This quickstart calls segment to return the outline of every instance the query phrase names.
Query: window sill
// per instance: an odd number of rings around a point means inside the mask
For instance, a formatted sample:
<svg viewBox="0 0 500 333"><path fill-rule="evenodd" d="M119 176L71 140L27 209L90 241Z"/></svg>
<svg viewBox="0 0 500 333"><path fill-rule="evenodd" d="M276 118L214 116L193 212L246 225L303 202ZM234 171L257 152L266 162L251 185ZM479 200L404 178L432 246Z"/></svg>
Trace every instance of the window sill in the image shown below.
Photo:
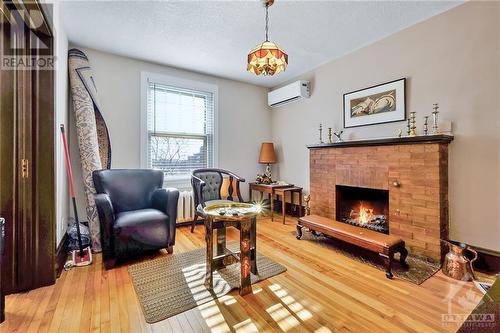
<svg viewBox="0 0 500 333"><path fill-rule="evenodd" d="M188 191L192 190L191 183L191 179L190 177L188 178L175 178L171 179L165 178L163 187L168 188L166 187L171 187L176 188L180 191Z"/></svg>

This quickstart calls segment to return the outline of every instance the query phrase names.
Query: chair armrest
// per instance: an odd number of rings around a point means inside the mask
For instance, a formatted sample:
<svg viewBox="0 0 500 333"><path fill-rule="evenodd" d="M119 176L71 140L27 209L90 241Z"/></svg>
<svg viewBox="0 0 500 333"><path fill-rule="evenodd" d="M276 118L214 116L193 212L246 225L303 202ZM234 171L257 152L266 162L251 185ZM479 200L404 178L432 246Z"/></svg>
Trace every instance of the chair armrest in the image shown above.
<svg viewBox="0 0 500 333"><path fill-rule="evenodd" d="M226 170L222 170L223 172L237 180L239 182L245 182L245 179L237 175L230 171Z"/></svg>
<svg viewBox="0 0 500 333"><path fill-rule="evenodd" d="M204 207L205 206L205 202L203 196L203 188L206 184L203 180L198 177L192 174L191 179L191 183L194 195L194 206L196 211L197 206L200 204Z"/></svg>
<svg viewBox="0 0 500 333"><path fill-rule="evenodd" d="M98 213L100 223L100 234L102 251L105 258L110 258L114 257L114 244L113 227L115 219L115 215L113 206L109 196L106 194L100 193L102 194L95 194L94 197L95 202Z"/></svg>
<svg viewBox="0 0 500 333"><path fill-rule="evenodd" d="M176 220L177 220L177 210L179 194L178 190L174 188L162 188L154 191L152 197L152 207L161 211L166 214L169 218L169 229L171 242L170 246L175 244Z"/></svg>

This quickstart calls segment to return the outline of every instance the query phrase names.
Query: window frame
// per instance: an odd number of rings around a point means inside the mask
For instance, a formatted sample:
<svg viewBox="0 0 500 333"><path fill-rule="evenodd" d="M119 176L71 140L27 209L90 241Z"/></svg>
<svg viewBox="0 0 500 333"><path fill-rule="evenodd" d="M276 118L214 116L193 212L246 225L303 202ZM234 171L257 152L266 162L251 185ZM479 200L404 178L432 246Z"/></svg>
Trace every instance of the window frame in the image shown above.
<svg viewBox="0 0 500 333"><path fill-rule="evenodd" d="M213 166L207 166L217 168L219 160L218 148L219 144L218 135L218 86L214 84L171 76L162 74L141 71L141 92L140 133L141 137L140 150L140 167L144 169L148 169L148 143L150 139L150 134L147 127L148 111L147 107L148 105L147 101L148 95L149 82L153 82L169 86L214 94L213 95L214 108L213 113ZM182 189L190 189L190 176L165 177L164 187L174 187Z"/></svg>

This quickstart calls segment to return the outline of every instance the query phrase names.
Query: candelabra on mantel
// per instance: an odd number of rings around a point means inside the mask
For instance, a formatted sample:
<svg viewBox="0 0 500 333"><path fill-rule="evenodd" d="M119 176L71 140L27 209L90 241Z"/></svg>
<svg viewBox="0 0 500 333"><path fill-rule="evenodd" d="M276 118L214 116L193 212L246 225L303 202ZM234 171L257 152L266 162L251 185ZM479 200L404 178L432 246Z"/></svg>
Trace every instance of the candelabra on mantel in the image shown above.
<svg viewBox="0 0 500 333"><path fill-rule="evenodd" d="M343 142L342 135L344 131L342 130L337 131L333 131L333 129L332 127L328 127L328 131L327 134L328 138L328 142L329 144L333 144L334 143L333 138L334 135L336 138L336 142ZM319 125L319 143L321 144L325 143L323 140L323 126L321 122Z"/></svg>
<svg viewBox="0 0 500 333"><path fill-rule="evenodd" d="M424 124L423 129L424 135L428 135L428 120L429 116L424 116Z"/></svg>
<svg viewBox="0 0 500 333"><path fill-rule="evenodd" d="M333 138L332 129L330 126L328 129L328 143L332 144L333 142Z"/></svg>
<svg viewBox="0 0 500 333"><path fill-rule="evenodd" d="M319 142L320 144L324 143L322 137L322 132L323 130L322 125L320 122L319 129Z"/></svg>
<svg viewBox="0 0 500 333"><path fill-rule="evenodd" d="M416 112L410 112L409 125L408 123L409 129L409 136L413 136L412 137L417 135L416 128Z"/></svg>
<svg viewBox="0 0 500 333"><path fill-rule="evenodd" d="M433 110L432 114L433 120L433 124L432 131L433 129L433 134L439 134L438 122L438 118L439 110L438 112L439 107L438 103L434 103L433 106Z"/></svg>
<svg viewBox="0 0 500 333"><path fill-rule="evenodd" d="M342 135L344 131L342 130L341 130L337 132L333 132L333 133L336 137L337 138L337 142L343 142L343 140L341 136Z"/></svg>

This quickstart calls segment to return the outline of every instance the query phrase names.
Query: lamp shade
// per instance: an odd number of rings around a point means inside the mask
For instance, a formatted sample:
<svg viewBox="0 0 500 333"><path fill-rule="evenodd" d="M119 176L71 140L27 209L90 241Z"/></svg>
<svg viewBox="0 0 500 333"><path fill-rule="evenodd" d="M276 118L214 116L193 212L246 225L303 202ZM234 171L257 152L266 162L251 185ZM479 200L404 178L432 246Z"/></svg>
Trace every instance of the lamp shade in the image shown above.
<svg viewBox="0 0 500 333"><path fill-rule="evenodd" d="M264 142L263 144L262 142L259 158L259 163L264 164L273 164L277 162L276 156L275 154L274 147L273 143L269 142Z"/></svg>
<svg viewBox="0 0 500 333"><path fill-rule="evenodd" d="M269 41L265 41L252 50L248 55L248 60L247 71L251 72L257 75L271 75L277 74L285 70L288 63L288 55L274 43Z"/></svg>

